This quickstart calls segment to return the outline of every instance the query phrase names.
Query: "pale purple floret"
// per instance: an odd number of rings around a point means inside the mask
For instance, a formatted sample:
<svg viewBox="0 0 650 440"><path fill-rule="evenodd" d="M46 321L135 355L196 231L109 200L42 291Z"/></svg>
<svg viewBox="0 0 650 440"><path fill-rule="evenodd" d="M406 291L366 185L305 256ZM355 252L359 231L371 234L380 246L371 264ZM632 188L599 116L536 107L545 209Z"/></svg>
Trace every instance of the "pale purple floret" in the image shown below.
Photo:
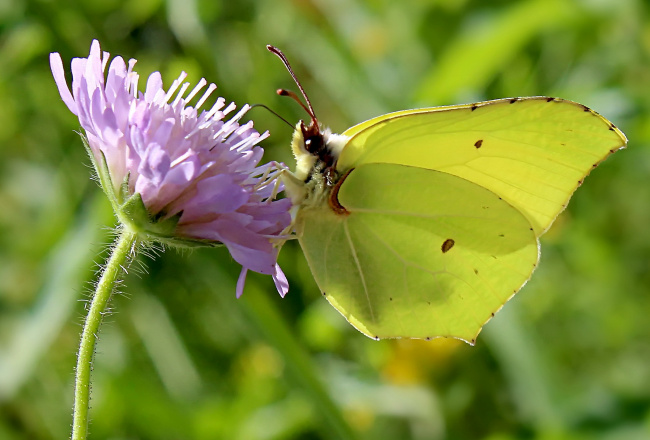
<svg viewBox="0 0 650 440"><path fill-rule="evenodd" d="M63 101L78 118L85 133L96 163L106 162L113 186L112 192L117 195L126 179L130 195L139 193L150 217L163 220L181 214L173 235L178 237L223 243L243 269L237 284L237 296L241 295L247 269L272 276L282 297L288 290L287 280L277 264L277 247L273 246L273 239L282 239L282 233L291 223L289 199L275 200L278 165L271 163L258 166L264 150L256 144L268 136L268 132L261 135L254 129L252 121L240 125L239 120L250 107L245 106L227 121L224 117L235 110L234 102L226 106L224 98L219 98L209 110L198 111L217 86L210 84L193 108L187 104L208 84L204 78L186 95L190 83L182 83L187 75L183 72L167 91L163 87L160 72L149 75L144 93L137 91L138 75L133 69L136 60L131 59L127 65L121 56L112 60L105 76L110 53L100 51L99 41L92 42L89 58L72 59L72 91L68 88L60 55L56 52L49 55L52 72Z"/></svg>

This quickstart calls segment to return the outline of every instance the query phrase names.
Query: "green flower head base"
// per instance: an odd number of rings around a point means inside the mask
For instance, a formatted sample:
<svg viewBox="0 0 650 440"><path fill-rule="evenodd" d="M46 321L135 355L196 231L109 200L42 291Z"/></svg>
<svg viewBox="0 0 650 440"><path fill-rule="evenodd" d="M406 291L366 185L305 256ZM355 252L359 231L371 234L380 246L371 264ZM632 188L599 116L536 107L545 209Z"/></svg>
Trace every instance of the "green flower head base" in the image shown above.
<svg viewBox="0 0 650 440"><path fill-rule="evenodd" d="M229 106L221 96L209 110L199 110L217 86L210 84L193 108L187 104L207 86L204 78L186 95L190 83L184 83L185 72L165 91L159 71L149 75L144 93L137 91L138 75L133 69L136 60L131 59L127 65L122 57L114 57L105 76L110 54L101 52L99 42L94 40L88 58L72 59L72 91L67 86L61 56L57 52L49 55L52 72L63 101L78 118L85 133L85 143L102 185L121 223L145 239L177 246L225 244L235 260L244 266L237 284L237 296L241 295L247 270L272 275L279 293L284 296L288 290L288 283L277 263L278 248L273 244L282 241L284 231L291 222L289 199L274 200L280 188L275 181L282 166L275 163L259 165L264 151L257 143L268 136L268 132L261 135L253 127L252 120L242 125L238 122L250 107L245 106L226 121L225 116L236 110L233 102Z"/></svg>

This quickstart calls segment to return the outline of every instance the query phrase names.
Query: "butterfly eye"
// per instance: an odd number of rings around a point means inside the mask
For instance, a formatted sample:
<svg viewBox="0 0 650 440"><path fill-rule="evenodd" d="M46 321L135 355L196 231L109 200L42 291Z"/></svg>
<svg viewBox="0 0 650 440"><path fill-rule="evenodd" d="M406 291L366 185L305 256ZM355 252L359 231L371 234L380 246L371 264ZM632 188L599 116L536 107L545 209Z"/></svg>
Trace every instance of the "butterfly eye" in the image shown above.
<svg viewBox="0 0 650 440"><path fill-rule="evenodd" d="M323 145L323 140L322 136L318 135L316 136L312 136L305 139L304 144L306 151L312 154L316 154L322 149Z"/></svg>

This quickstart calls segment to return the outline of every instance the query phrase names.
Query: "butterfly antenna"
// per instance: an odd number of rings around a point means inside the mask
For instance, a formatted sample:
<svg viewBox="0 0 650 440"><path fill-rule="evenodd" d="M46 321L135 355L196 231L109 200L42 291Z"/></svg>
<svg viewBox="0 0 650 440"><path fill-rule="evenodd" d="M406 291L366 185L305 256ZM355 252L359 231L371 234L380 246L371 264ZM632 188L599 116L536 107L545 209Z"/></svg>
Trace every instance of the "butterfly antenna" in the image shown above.
<svg viewBox="0 0 650 440"><path fill-rule="evenodd" d="M252 109L256 107L260 107L265 109L277 117L293 129L294 127L292 124L276 112L267 106L263 104L254 104L249 107Z"/></svg>
<svg viewBox="0 0 650 440"><path fill-rule="evenodd" d="M312 112L300 99L298 95L294 92L289 90L283 89L278 89L277 88L276 93L281 96L288 96L298 103L308 114L312 119L312 121L316 119Z"/></svg>
<svg viewBox="0 0 650 440"><path fill-rule="evenodd" d="M308 105L303 104L297 95L293 92L283 89L278 89L277 94L281 96L288 96L298 102L308 114L312 118L312 122L317 121L313 108L310 101L301 84L294 73L288 60L281 50L271 45L266 45L267 49L279 57L289 72L299 89L307 104Z"/></svg>

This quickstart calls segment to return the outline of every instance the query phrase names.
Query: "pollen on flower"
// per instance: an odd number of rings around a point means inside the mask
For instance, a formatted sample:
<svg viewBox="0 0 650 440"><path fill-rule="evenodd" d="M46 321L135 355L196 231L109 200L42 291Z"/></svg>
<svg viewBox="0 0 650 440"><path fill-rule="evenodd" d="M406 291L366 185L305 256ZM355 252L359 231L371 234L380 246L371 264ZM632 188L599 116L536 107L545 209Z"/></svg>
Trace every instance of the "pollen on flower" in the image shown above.
<svg viewBox="0 0 650 440"><path fill-rule="evenodd" d="M250 107L246 105L236 112L236 105L219 96L208 110L202 109L217 87L202 78L191 90L184 71L165 91L160 73L155 71L148 77L144 92L138 90L139 75L133 70L137 61L132 59L127 63L119 56L112 59L109 66L110 53L100 51L99 41L94 40L88 58L72 59L72 84L70 89L65 79L63 63L58 52L49 55L52 72L63 101L76 116L85 132L85 141L101 183L122 223L142 234L144 238L172 245L208 245L221 243L227 246L233 258L243 266L236 292L241 294L247 269L272 276L281 295L288 291L287 280L277 264L278 247L291 220L289 199L275 199L283 188L277 179L283 165L272 162L260 165L264 150L257 144L268 136L268 132L261 134L254 129L252 121L239 122Z"/></svg>

